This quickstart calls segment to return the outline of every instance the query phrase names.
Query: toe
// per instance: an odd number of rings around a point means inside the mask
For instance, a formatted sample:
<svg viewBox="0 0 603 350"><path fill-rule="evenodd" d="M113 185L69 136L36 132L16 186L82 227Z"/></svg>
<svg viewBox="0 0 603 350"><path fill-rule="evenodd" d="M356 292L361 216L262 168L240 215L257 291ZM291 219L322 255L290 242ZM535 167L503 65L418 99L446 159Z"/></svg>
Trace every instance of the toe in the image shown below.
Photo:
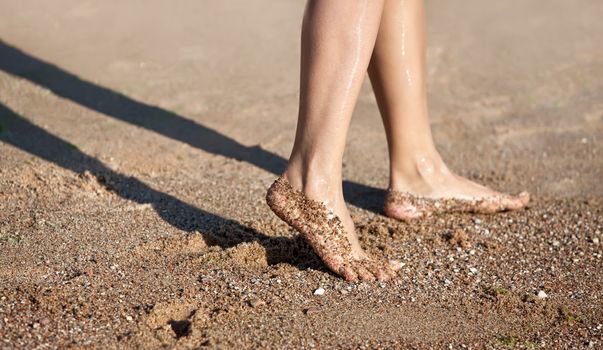
<svg viewBox="0 0 603 350"><path fill-rule="evenodd" d="M341 275L345 280L350 282L354 282L358 280L358 275L351 267L346 265L347 266L342 266L339 271L337 271L339 275Z"/></svg>
<svg viewBox="0 0 603 350"><path fill-rule="evenodd" d="M360 264L357 264L356 269L356 271L360 279L361 280L370 282L375 281L376 278L374 274L370 272L370 271Z"/></svg>
<svg viewBox="0 0 603 350"><path fill-rule="evenodd" d="M529 203L530 199L530 195L529 193L524 191L525 192L521 192L518 196L518 200L522 203L522 206L526 206Z"/></svg>
<svg viewBox="0 0 603 350"><path fill-rule="evenodd" d="M343 257L339 255L323 255L322 259L326 266L332 271L338 274L343 276L347 279L344 274L344 272L348 274L348 276L353 276L349 272L345 271L350 268L348 268L344 261Z"/></svg>
<svg viewBox="0 0 603 350"><path fill-rule="evenodd" d="M389 269L393 271L394 273L401 269L402 267L402 265L400 261L393 259L392 259L388 261L388 265Z"/></svg>
<svg viewBox="0 0 603 350"><path fill-rule="evenodd" d="M491 214L509 210L516 210L521 208L525 206L523 203L523 197L507 195L498 195L500 196L491 197L481 200L474 210L478 213Z"/></svg>
<svg viewBox="0 0 603 350"><path fill-rule="evenodd" d="M395 260L389 260L385 265L385 269L387 272L390 279L394 279L395 278L402 267L401 263L399 261Z"/></svg>
<svg viewBox="0 0 603 350"><path fill-rule="evenodd" d="M392 276L391 272L388 267L384 266L375 270L375 275L378 281L387 281L391 280L393 276Z"/></svg>
<svg viewBox="0 0 603 350"><path fill-rule="evenodd" d="M381 263L373 261L371 261L366 264L367 268L371 271L378 281L386 281L392 278L391 270L389 268L386 264Z"/></svg>
<svg viewBox="0 0 603 350"><path fill-rule="evenodd" d="M495 197L491 197L482 199L476 207L474 212L486 214L491 214L499 212L505 209L503 201L505 197L497 196Z"/></svg>
<svg viewBox="0 0 603 350"><path fill-rule="evenodd" d="M515 210L520 209L526 206L530 198L528 192L523 192L516 196L506 196L501 199L501 205L504 209L502 210Z"/></svg>

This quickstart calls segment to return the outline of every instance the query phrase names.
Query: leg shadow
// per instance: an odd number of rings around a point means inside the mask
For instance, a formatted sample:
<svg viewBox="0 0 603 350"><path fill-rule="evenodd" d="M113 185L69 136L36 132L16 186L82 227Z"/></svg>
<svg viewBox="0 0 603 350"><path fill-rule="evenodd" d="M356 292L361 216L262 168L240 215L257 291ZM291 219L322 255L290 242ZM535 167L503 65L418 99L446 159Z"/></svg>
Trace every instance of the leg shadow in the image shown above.
<svg viewBox="0 0 603 350"><path fill-rule="evenodd" d="M308 250L302 240L297 238L275 237L267 236L234 220L227 219L194 207L172 196L154 189L134 177L123 175L111 169L100 161L76 149L64 140L40 128L0 103L0 141L10 144L38 157L79 174L90 173L107 189L125 199L141 204L150 204L155 212L165 221L178 229L188 232L199 231L209 245L218 245L224 248L232 247L240 243L257 241L266 248L268 262L272 264L283 262L292 263L300 268L315 265L314 259L309 259Z"/></svg>
<svg viewBox="0 0 603 350"><path fill-rule="evenodd" d="M258 146L246 146L231 138L203 125L172 112L133 99L120 93L85 80L55 65L34 57L0 40L0 69L12 75L20 77L50 90L57 95L113 118L147 129L167 137L186 143L193 147L215 154L245 162L275 174L280 175L285 169L287 161L281 157ZM385 194L383 190L349 181L344 181L344 192L347 201L358 207L379 213Z"/></svg>

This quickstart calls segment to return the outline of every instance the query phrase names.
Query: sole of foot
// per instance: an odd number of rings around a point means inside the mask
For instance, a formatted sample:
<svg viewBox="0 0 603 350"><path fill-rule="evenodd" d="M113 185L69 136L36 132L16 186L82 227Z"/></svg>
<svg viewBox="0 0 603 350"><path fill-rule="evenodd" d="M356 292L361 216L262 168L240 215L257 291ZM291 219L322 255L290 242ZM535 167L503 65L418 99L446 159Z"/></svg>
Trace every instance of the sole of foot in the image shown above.
<svg viewBox="0 0 603 350"><path fill-rule="evenodd" d="M353 254L351 245L339 217L330 210L322 203L308 198L302 191L294 189L285 177L281 175L272 185L267 192L266 201L276 215L300 233L329 269L349 281L387 281L395 277L400 267L400 263L393 260L387 261L368 256L360 258Z"/></svg>
<svg viewBox="0 0 603 350"><path fill-rule="evenodd" d="M400 192L390 189L387 193L384 205L384 211L387 216L399 220L408 222L433 215L448 213L469 213L492 214L505 211L518 210L526 207L530 199L529 193L523 192L515 196L511 195L499 195L473 199L439 198L433 198L416 196L406 192Z"/></svg>

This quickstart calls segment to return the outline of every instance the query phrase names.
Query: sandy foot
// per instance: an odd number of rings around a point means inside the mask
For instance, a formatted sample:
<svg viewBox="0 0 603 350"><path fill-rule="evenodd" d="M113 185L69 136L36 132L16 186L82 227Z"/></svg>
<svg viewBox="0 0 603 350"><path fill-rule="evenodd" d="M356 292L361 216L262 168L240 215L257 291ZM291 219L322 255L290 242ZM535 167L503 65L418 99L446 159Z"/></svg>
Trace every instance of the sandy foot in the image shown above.
<svg viewBox="0 0 603 350"><path fill-rule="evenodd" d="M268 191L266 199L269 206L277 215L300 233L323 261L330 270L350 281L362 280L367 281L385 281L393 278L400 264L394 261L388 262L379 260L369 256L359 258L353 253L352 248L340 218L336 215L323 204L308 198L300 191L294 189L284 177L279 177Z"/></svg>
<svg viewBox="0 0 603 350"><path fill-rule="evenodd" d="M384 205L384 211L387 216L404 221L408 221L436 214L449 213L460 213L467 212L488 214L511 210L516 210L525 207L531 198L527 192L523 192L518 195L512 195L499 192L451 172L437 152L429 156L420 156L415 159L415 172L398 172L392 179L392 186L388 191Z"/></svg>
<svg viewBox="0 0 603 350"><path fill-rule="evenodd" d="M437 214L450 213L475 213L490 214L504 211L521 209L526 206L529 201L530 197L529 193L523 192L518 195L498 194L481 198L464 199L451 197L433 198L414 195L408 192L402 192L390 189L387 193L384 206L384 212L389 217L404 221L408 221Z"/></svg>

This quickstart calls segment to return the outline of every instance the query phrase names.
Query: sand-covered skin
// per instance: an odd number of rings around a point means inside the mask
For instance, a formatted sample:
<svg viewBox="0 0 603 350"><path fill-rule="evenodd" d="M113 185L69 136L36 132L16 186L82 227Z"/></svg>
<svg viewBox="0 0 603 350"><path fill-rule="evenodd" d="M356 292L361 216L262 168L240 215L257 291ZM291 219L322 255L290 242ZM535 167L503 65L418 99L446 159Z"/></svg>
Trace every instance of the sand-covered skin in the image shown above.
<svg viewBox="0 0 603 350"><path fill-rule="evenodd" d="M267 192L266 199L267 203L274 213L293 228L296 229L329 269L349 281L355 282L359 280L371 282L376 280L384 282L396 277L396 272L400 267L400 262L394 261L387 262L383 257L376 258L365 254L358 256L353 252L352 247L340 218L336 215L323 203L308 198L302 191L294 189L284 175L275 180Z"/></svg>
<svg viewBox="0 0 603 350"><path fill-rule="evenodd" d="M106 2L68 1L38 2L24 1L0 2L0 299L0 348L192 349L197 348L383 348L562 349L601 348L603 344L603 146L603 61L601 7L599 1L523 0L488 2L473 0L427 2L429 41L428 53L431 114L437 146L449 166L472 180L513 193L526 189L533 195L528 209L492 215L471 214L434 216L408 224L384 217L382 210L388 171L385 137L368 83L361 93L344 161L344 190L363 246L370 254L398 259L405 264L395 282L349 283L329 271L303 240L271 212L264 200L267 189L282 170L293 141L297 110L299 31L303 3L286 1L160 2ZM326 291L321 297L313 294L320 286Z"/></svg>
<svg viewBox="0 0 603 350"><path fill-rule="evenodd" d="M408 222L434 215L462 213L487 214L493 214L505 211L523 209L528 203L530 198L528 192L523 192L516 196L504 194L473 199L441 198L432 198L416 196L410 193L397 191L388 188L385 199L384 208L384 212L388 217Z"/></svg>

